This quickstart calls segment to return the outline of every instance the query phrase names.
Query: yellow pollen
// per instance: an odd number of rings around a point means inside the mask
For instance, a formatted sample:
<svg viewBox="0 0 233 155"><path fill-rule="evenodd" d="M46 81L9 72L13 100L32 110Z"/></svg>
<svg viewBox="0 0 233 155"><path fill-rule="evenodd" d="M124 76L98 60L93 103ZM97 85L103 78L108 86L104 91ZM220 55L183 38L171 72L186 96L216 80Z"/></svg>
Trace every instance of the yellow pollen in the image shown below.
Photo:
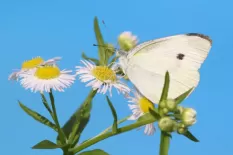
<svg viewBox="0 0 233 155"><path fill-rule="evenodd" d="M140 98L138 102L141 110L144 114L145 113L149 112L149 108L152 109L154 109L154 104L146 98L145 97L141 97L143 98Z"/></svg>
<svg viewBox="0 0 233 155"><path fill-rule="evenodd" d="M31 69L36 67L45 61L40 57L35 57L37 58L34 58L30 60L23 62L22 67L22 69Z"/></svg>
<svg viewBox="0 0 233 155"><path fill-rule="evenodd" d="M92 69L91 73L92 71L93 76L97 77L95 78L103 82L106 82L106 80L110 80L112 82L116 81L117 77L116 79L116 75L115 72L111 69L105 66L99 66L95 67L94 69Z"/></svg>
<svg viewBox="0 0 233 155"><path fill-rule="evenodd" d="M48 80L49 79L53 79L59 77L60 73L60 69L58 67L52 66L42 66L44 67L40 67L36 70L35 75L37 77L40 79Z"/></svg>

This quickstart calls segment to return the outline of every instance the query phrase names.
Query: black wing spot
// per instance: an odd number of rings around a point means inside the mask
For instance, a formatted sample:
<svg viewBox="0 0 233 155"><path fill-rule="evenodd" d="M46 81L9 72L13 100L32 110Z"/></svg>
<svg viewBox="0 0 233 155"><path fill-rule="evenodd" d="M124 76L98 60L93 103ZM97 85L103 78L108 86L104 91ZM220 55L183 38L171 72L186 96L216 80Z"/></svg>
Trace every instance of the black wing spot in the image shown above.
<svg viewBox="0 0 233 155"><path fill-rule="evenodd" d="M180 52L177 56L177 59L182 60L184 59L185 55L181 53Z"/></svg>

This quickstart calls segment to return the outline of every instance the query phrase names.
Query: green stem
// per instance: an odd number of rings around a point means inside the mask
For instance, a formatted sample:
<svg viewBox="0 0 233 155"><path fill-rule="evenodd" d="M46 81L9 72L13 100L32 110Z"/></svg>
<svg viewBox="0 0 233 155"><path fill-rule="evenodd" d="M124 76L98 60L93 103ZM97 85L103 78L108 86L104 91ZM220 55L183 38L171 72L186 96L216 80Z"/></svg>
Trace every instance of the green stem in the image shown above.
<svg viewBox="0 0 233 155"><path fill-rule="evenodd" d="M63 151L63 155L74 155L74 153L66 151Z"/></svg>
<svg viewBox="0 0 233 155"><path fill-rule="evenodd" d="M127 116L117 122L117 124L120 124L126 121L131 115L130 115L128 116ZM110 126L103 131L98 135L96 137L107 132L111 129L112 129L112 125Z"/></svg>
<svg viewBox="0 0 233 155"><path fill-rule="evenodd" d="M52 109L53 113L52 111L53 116L52 116L56 125L58 129L59 139L60 139L62 144L66 144L66 137L64 133L61 129L58 119L55 105L54 98L52 93L52 89L49 94L51 102Z"/></svg>
<svg viewBox="0 0 233 155"><path fill-rule="evenodd" d="M160 144L160 151L159 155L168 155L170 141L170 137L169 137L168 133L166 133L162 131L161 130Z"/></svg>
<svg viewBox="0 0 233 155"><path fill-rule="evenodd" d="M141 126L143 126L147 124L152 123L156 121L156 119L151 117L152 118L147 119L147 120L135 122L134 124L128 125L124 127L118 129L117 132L118 133L108 132L104 133L94 137L95 138L92 138L84 142L80 145L76 147L69 150L69 152L73 152L75 155L78 151L79 152L84 149L92 145L97 143L98 142L108 138L122 133L127 132L131 130L135 129Z"/></svg>

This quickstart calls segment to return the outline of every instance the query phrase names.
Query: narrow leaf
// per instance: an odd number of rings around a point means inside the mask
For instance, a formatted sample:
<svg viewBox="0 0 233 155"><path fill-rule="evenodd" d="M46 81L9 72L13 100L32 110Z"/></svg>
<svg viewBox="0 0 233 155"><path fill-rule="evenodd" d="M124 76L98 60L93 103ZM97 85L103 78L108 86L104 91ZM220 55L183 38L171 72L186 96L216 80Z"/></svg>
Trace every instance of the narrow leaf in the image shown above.
<svg viewBox="0 0 233 155"><path fill-rule="evenodd" d="M117 114L115 109L112 103L108 97L107 95L106 97L107 101L112 113L114 120L112 128L112 132L115 133L117 133L118 124L117 121Z"/></svg>
<svg viewBox="0 0 233 155"><path fill-rule="evenodd" d="M30 116L39 122L55 130L56 131L58 131L57 127L56 126L56 125L51 122L46 118L38 113L30 109L24 105L20 102L19 103L20 107Z"/></svg>
<svg viewBox="0 0 233 155"><path fill-rule="evenodd" d="M139 118L137 121L137 122L151 120L156 120L154 121L159 120L155 118L152 114L148 113L145 114L140 117Z"/></svg>
<svg viewBox="0 0 233 155"><path fill-rule="evenodd" d="M94 29L97 42L99 46L98 47L98 53L101 66L102 65L107 65L108 60L106 58L106 51L104 46L105 44L100 30L97 17L95 17L94 22Z"/></svg>
<svg viewBox="0 0 233 155"><path fill-rule="evenodd" d="M55 149L64 147L65 146L58 145L48 140L44 140L40 142L39 143L32 147L32 149Z"/></svg>
<svg viewBox="0 0 233 155"><path fill-rule="evenodd" d="M195 142L199 142L199 140L189 131L188 131L183 134L183 135L189 139Z"/></svg>
<svg viewBox="0 0 233 155"><path fill-rule="evenodd" d="M78 109L65 124L62 129L63 129L64 133L65 133L66 137L72 138L74 137L70 137L70 135L72 132L74 125L77 125L78 123L78 126L75 134L72 135L75 135L76 139L78 139L84 129L89 121L90 117L90 114L92 106L92 100L94 97L97 91L96 90L94 91L92 90L89 94L86 99ZM79 135L78 137L76 136Z"/></svg>
<svg viewBox="0 0 233 155"><path fill-rule="evenodd" d="M99 60L95 59L96 58L91 58L87 56L86 55L83 51L82 53L82 58L86 60L89 60L95 63L95 65L99 66Z"/></svg>
<svg viewBox="0 0 233 155"><path fill-rule="evenodd" d="M179 96L175 99L176 105L180 104L193 90L195 88L192 88L190 89L184 93Z"/></svg>
<svg viewBox="0 0 233 155"><path fill-rule="evenodd" d="M162 118L161 117L158 112L159 111L155 111L158 109L154 110L150 108L149 111L149 112L154 118L158 120L158 119Z"/></svg>
<svg viewBox="0 0 233 155"><path fill-rule="evenodd" d="M86 151L79 154L77 155L110 155L104 151L99 149L94 149L96 150Z"/></svg>
<svg viewBox="0 0 233 155"><path fill-rule="evenodd" d="M163 101L167 100L168 96L169 85L170 81L169 73L167 71L166 73L164 83L164 88L163 86L162 94L160 100L160 102Z"/></svg>

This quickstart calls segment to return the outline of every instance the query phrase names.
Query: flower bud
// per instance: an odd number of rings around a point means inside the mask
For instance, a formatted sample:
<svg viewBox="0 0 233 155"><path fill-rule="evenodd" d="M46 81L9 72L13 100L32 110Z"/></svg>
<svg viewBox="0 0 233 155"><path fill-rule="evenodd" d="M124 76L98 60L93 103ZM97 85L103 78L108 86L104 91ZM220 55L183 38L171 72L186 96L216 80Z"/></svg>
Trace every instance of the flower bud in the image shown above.
<svg viewBox="0 0 233 155"><path fill-rule="evenodd" d="M166 100L165 102L164 100L159 103L160 108L165 108L166 106Z"/></svg>
<svg viewBox="0 0 233 155"><path fill-rule="evenodd" d="M190 108L184 108L184 109L181 115L183 124L186 126L190 126L196 123L196 111L194 109Z"/></svg>
<svg viewBox="0 0 233 155"><path fill-rule="evenodd" d="M177 110L179 113L180 115L183 111L185 109L181 106L178 106L177 109Z"/></svg>
<svg viewBox="0 0 233 155"><path fill-rule="evenodd" d="M187 128L183 127L179 127L177 130L178 133L181 134L185 134L183 133L187 132Z"/></svg>
<svg viewBox="0 0 233 155"><path fill-rule="evenodd" d="M176 122L169 117L164 117L160 119L158 123L159 127L162 131L169 132L170 132L174 131L174 127L176 124Z"/></svg>
<svg viewBox="0 0 233 155"><path fill-rule="evenodd" d="M176 106L175 100L171 99L167 99L166 104L166 108L170 111L172 111L176 110L177 104Z"/></svg>
<svg viewBox="0 0 233 155"><path fill-rule="evenodd" d="M128 51L135 47L138 41L136 36L132 35L132 33L130 32L124 32L120 34L118 38L118 42L121 49L125 51Z"/></svg>
<svg viewBox="0 0 233 155"><path fill-rule="evenodd" d="M163 108L162 110L163 114L166 114L170 111L166 108Z"/></svg>

